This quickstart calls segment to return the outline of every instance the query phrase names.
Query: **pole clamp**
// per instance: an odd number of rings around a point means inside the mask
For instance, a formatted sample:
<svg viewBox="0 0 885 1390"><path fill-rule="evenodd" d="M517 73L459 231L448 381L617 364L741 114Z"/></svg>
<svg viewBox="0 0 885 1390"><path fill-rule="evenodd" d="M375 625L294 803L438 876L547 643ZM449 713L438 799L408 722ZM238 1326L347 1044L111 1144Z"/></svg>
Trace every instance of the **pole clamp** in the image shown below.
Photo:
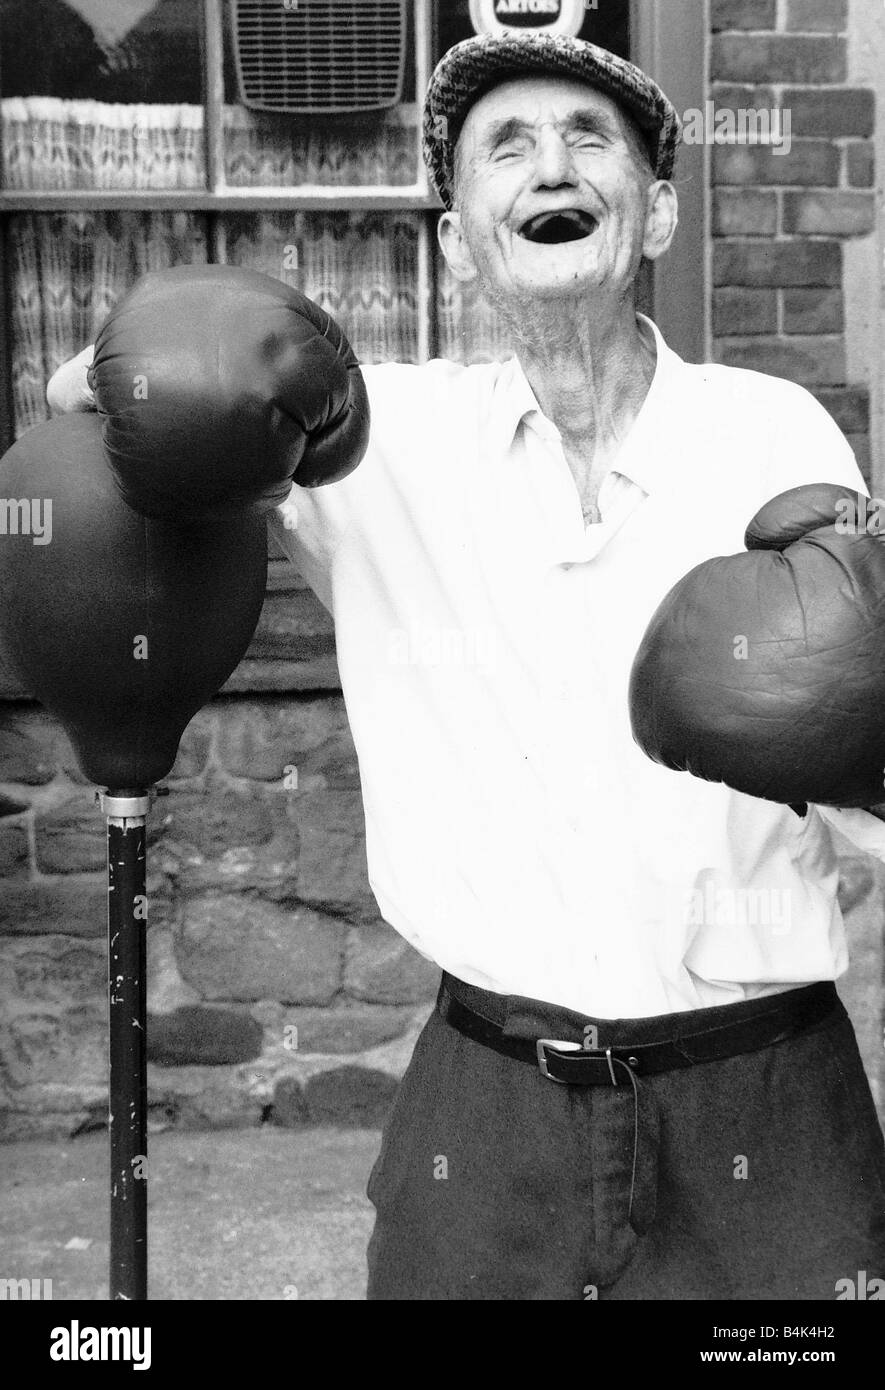
<svg viewBox="0 0 885 1390"><path fill-rule="evenodd" d="M166 794L166 789L150 788L146 792L131 794L116 794L110 791L96 791L95 798L103 814L110 818L130 820L145 818L158 794Z"/></svg>

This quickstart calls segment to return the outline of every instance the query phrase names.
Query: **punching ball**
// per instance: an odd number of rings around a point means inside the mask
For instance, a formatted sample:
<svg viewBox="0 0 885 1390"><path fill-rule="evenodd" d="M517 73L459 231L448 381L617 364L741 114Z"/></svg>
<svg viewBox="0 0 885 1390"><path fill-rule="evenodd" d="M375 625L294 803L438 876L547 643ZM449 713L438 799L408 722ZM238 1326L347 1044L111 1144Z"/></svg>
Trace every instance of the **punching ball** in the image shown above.
<svg viewBox="0 0 885 1390"><path fill-rule="evenodd" d="M40 536L26 526L0 540L0 647L19 680L65 727L84 775L103 788L108 840L109 1120L111 1160L110 1298L147 1298L146 1065L145 1035L146 823L150 788L172 769L181 735L192 717L223 683L244 654L260 614L266 583L266 523L256 506L220 510L186 526L144 518L124 502L103 453L101 417L92 413L66 416L29 430L0 461L0 496L20 503L16 517L40 515Z"/></svg>
<svg viewBox="0 0 885 1390"><path fill-rule="evenodd" d="M62 723L70 737L82 771L90 781L110 789L146 789L171 771L182 732L198 710L216 693L243 656L260 614L266 579L266 523L258 508L227 508L186 524L146 519L123 501L104 456L101 418L93 412L54 419L25 433L0 461L0 496L41 504L52 525L45 537L7 536L0 546L0 630L7 658L23 684Z"/></svg>

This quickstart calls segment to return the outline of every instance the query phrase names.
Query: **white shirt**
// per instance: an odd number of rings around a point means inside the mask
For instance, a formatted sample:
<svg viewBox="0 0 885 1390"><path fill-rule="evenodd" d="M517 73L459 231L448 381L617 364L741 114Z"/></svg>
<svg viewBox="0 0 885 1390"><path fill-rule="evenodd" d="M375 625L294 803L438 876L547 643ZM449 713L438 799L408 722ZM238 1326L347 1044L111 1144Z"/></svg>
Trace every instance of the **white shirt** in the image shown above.
<svg viewBox="0 0 885 1390"><path fill-rule="evenodd" d="M850 449L834 422L807 391L783 380L722 366L684 364L646 319L657 346L653 385L600 492L601 523L587 526L557 428L543 415L518 362L464 367L443 361L364 368L372 409L371 447L358 469L342 482L315 490L294 489L275 520L278 538L334 616L341 680L361 772L370 881L383 917L421 952L461 979L500 992L533 996L598 1017L637 1017L722 1004L839 976L847 966L846 947L837 897L838 865L825 814L813 806L806 815L659 767L642 753L631 736L627 691L632 660L649 619L666 592L690 567L712 556L742 551L745 526L761 504L787 487L818 480L866 491ZM863 811L830 816L883 854L885 827Z"/></svg>

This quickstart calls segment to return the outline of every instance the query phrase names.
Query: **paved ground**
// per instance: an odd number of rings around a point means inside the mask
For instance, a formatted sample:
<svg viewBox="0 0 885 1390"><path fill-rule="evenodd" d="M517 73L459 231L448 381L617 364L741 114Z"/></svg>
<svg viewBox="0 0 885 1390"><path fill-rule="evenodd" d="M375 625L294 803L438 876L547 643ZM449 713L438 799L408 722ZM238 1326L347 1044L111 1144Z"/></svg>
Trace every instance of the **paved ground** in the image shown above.
<svg viewBox="0 0 885 1390"><path fill-rule="evenodd" d="M200 1133L161 1133L151 1136L149 1201L150 1295L153 1299L264 1300L362 1300L365 1294L365 1253L373 1216L364 1188L381 1139L376 1131L346 1130L290 1131L268 1128ZM103 1135L89 1135L63 1144L39 1141L5 1145L0 1152L0 1278L53 1279L53 1298L107 1299L108 1222L107 1143Z"/></svg>

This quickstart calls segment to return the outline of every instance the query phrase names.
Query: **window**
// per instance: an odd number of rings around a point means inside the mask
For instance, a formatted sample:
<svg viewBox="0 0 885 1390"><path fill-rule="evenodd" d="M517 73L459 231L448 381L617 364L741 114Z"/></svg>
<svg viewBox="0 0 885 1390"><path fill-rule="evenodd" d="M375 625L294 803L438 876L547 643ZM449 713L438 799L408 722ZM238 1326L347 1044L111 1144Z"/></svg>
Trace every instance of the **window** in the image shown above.
<svg viewBox="0 0 885 1390"><path fill-rule="evenodd" d="M3 0L0 27L4 188L11 190L70 190L203 189L206 185L203 131L200 5L192 0L130 0Z"/></svg>
<svg viewBox="0 0 885 1390"><path fill-rule="evenodd" d="M4 350L3 442L46 416L45 382L58 365L92 339L112 303L143 271L183 262L220 261L257 267L300 288L338 318L362 360L423 361L436 354L462 361L490 360L510 353L506 332L491 310L450 277L436 249L437 204L427 185L420 150L420 105L434 61L448 46L473 33L466 0L56 0L0 0L2 179L0 197L6 276L0 349ZM631 14L647 0L612 0L587 11L581 35L627 55L631 48Z"/></svg>

